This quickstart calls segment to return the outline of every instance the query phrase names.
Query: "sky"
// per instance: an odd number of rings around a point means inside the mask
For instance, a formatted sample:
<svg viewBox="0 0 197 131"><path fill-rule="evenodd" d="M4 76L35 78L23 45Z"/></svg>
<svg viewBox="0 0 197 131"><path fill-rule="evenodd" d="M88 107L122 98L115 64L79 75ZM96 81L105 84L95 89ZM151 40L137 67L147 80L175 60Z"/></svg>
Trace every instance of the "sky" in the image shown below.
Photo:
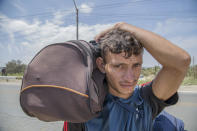
<svg viewBox="0 0 197 131"><path fill-rule="evenodd" d="M95 35L119 22L125 22L147 30L151 31L160 35L174 43L176 45L186 50L194 59L196 65L197 57L197 0L120 0L76 0L76 4L79 11L79 39L88 41L93 39ZM5 66L8 61L20 59L23 63L28 64L38 51L47 45L60 42L63 42L76 39L76 12L73 0L0 0L0 67ZM145 51L144 56L144 67L150 67L159 65L149 53Z"/></svg>

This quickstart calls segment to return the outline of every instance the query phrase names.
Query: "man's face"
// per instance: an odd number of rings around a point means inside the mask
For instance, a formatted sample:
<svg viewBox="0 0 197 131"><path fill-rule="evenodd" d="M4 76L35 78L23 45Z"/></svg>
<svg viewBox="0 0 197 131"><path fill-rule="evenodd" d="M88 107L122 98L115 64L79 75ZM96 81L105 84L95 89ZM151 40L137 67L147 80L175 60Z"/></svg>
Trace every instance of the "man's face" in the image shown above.
<svg viewBox="0 0 197 131"><path fill-rule="evenodd" d="M141 72L142 60L142 54L136 55L138 56L133 55L127 58L125 58L125 53L116 54L109 52L108 51L105 58L106 62L104 67L108 83L109 91L112 94L121 98L125 98L125 99L132 95L134 89L136 85L139 78Z"/></svg>

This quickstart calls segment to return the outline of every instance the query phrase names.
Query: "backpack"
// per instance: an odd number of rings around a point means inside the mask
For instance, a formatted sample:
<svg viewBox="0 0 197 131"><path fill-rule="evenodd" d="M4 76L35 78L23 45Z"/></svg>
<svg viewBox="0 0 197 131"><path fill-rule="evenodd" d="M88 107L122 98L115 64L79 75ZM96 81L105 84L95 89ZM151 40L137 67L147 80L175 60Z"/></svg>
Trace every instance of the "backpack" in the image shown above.
<svg viewBox="0 0 197 131"><path fill-rule="evenodd" d="M107 90L104 86L105 75L99 71L97 67L95 62L96 58L100 54L97 47L95 43L89 43L85 41L79 40L80 41L75 40L62 43L58 43L49 45L44 48L39 52L36 55L28 65L23 77L20 95L20 104L23 110L26 114L30 116L35 117L43 121L66 121L70 122L77 123L85 122L97 116L102 109L103 102L106 94Z"/></svg>
<svg viewBox="0 0 197 131"><path fill-rule="evenodd" d="M184 128L184 122L181 120L172 115L165 111L163 111L155 118L153 128L154 131L185 131Z"/></svg>

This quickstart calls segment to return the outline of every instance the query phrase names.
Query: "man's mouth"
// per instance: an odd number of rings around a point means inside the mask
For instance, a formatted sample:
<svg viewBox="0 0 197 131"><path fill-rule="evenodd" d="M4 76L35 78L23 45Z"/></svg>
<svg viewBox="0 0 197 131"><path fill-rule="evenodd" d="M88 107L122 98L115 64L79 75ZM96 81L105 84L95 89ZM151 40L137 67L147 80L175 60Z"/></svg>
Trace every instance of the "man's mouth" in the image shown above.
<svg viewBox="0 0 197 131"><path fill-rule="evenodd" d="M121 87L126 88L130 88L134 86L134 84L120 84Z"/></svg>

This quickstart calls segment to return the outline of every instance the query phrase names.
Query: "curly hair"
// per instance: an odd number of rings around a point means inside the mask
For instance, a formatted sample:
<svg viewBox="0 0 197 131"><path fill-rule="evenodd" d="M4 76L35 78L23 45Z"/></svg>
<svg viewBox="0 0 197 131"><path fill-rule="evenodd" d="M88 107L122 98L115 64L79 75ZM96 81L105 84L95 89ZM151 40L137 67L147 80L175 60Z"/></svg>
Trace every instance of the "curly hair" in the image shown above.
<svg viewBox="0 0 197 131"><path fill-rule="evenodd" d="M143 48L142 44L138 41L136 39L130 32L128 32L118 29L113 29L102 37L99 41L101 51L101 55L104 60L105 60L105 57L106 53L110 51L111 52L117 54L124 52L125 52L125 58L127 58L131 56L132 55L138 55L142 53L143 52Z"/></svg>

